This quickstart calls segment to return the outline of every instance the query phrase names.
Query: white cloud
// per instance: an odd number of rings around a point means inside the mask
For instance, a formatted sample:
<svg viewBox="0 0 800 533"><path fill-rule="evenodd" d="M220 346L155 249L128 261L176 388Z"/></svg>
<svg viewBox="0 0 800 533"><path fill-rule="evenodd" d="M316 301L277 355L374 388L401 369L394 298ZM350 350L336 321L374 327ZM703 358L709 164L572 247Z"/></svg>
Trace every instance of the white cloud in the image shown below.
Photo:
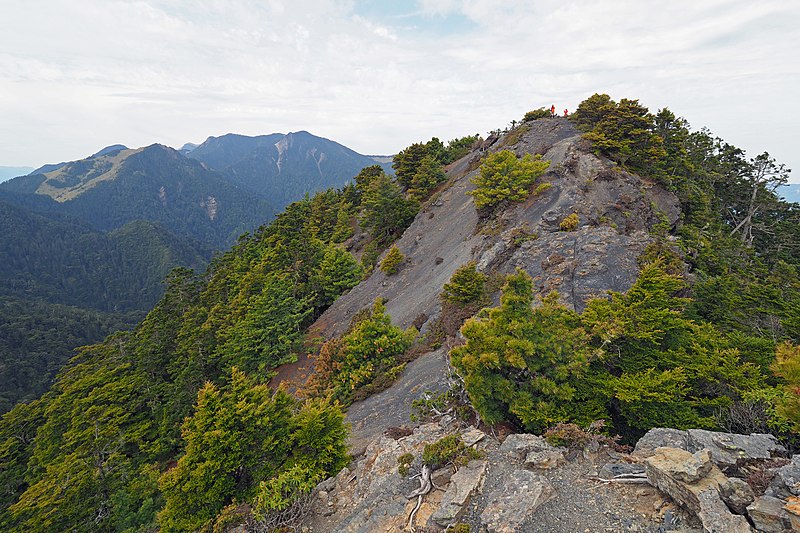
<svg viewBox="0 0 800 533"><path fill-rule="evenodd" d="M704 126L754 154L765 149L800 172L796 150L798 114L794 94L800 81L800 39L795 29L800 19L800 5L776 0L652 1L593 2L589 0L437 1L421 0L403 15L366 11L355 1L157 0L131 2L94 0L34 0L4 5L0 29L0 165L33 164L80 157L116 141L134 146L158 142L176 145L231 131L253 134L304 129L324 135L366 153L387 153L435 135L446 139L501 127L533 107L555 105L571 109L593 92L637 98L653 109L666 105L698 127Z"/></svg>

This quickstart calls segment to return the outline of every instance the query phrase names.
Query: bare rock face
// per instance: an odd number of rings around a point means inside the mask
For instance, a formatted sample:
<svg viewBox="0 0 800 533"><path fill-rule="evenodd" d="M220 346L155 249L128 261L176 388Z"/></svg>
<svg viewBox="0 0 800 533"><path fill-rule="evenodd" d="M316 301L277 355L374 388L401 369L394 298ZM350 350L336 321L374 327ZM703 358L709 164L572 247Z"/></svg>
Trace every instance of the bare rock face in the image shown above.
<svg viewBox="0 0 800 533"><path fill-rule="evenodd" d="M747 514L747 507L753 503L755 499L755 495L753 489L744 481L738 478L728 478L727 482L720 486L720 494L723 500L726 504L734 513L742 515Z"/></svg>
<svg viewBox="0 0 800 533"><path fill-rule="evenodd" d="M499 450L500 452L508 455L511 459L519 461L524 460L531 452L539 452L552 449L551 445L545 441L544 437L530 434L511 434L506 437Z"/></svg>
<svg viewBox="0 0 800 533"><path fill-rule="evenodd" d="M506 479L504 488L496 491L487 496L488 503L481 515L481 521L488 531L492 533L515 533L521 530L522 524L544 503L554 496L554 491L549 481L541 475L524 470L515 470Z"/></svg>
<svg viewBox="0 0 800 533"><path fill-rule="evenodd" d="M637 441L634 450L634 455L645 457L652 456L657 448L663 447L676 448L688 451L689 447L688 442L688 433L684 430L678 430L670 428L653 428Z"/></svg>
<svg viewBox="0 0 800 533"><path fill-rule="evenodd" d="M698 429L691 429L687 431L690 452L701 448L710 450L714 463L723 469L733 467L753 460L768 459L778 456L785 456L787 452L786 448L780 444L774 436L769 434L757 434L745 435L715 432Z"/></svg>
<svg viewBox="0 0 800 533"><path fill-rule="evenodd" d="M697 493L697 495L700 506L697 515L700 519L705 530L710 533L750 533L753 531L747 520L744 516L732 514L715 490L711 489Z"/></svg>
<svg viewBox="0 0 800 533"><path fill-rule="evenodd" d="M637 257L653 239L648 232L657 223L675 224L680 213L677 199L673 194L594 155L572 124L564 120L539 120L526 125L525 130L501 137L487 152L509 149L519 155L540 154L551 163L549 170L539 181L550 183L550 188L538 195L533 194L524 202L501 207L492 220L481 220L468 193L475 187L469 180L479 172L477 162L483 153L476 152L453 164L449 171L450 185L427 204L396 244L408 261L397 275L388 276L377 270L366 280L338 299L318 320L313 332L327 338L341 333L353 315L379 297L385 298L387 311L396 325L408 327L421 315L435 321L440 309L439 294L456 269L474 259L480 271L508 273L520 267L534 278L536 288L544 295L556 289L565 304L579 310L584 308L587 299L608 290L625 291L632 285L638 273ZM578 215L579 225L574 231L561 231L560 222L570 214ZM420 329L424 332L432 324L424 323Z"/></svg>
<svg viewBox="0 0 800 533"><path fill-rule="evenodd" d="M524 463L526 467L541 469L553 469L565 463L565 454L563 449L548 449L550 450L537 451L533 451L527 454Z"/></svg>

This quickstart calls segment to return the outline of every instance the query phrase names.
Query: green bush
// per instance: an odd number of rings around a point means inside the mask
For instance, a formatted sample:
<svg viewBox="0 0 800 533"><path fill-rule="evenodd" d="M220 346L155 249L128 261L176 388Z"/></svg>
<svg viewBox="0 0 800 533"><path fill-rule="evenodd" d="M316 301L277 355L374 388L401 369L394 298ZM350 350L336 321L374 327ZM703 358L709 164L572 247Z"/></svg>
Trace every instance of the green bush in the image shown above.
<svg viewBox="0 0 800 533"><path fill-rule="evenodd" d="M395 274L399 271L402 264L405 260L405 257L396 246L392 246L389 250L386 256L381 263L380 268L381 271L390 276Z"/></svg>
<svg viewBox="0 0 800 533"><path fill-rule="evenodd" d="M446 436L431 444L426 444L423 450L422 461L434 470L451 463L459 465L466 464L469 460L483 457L482 453L470 447L467 447L458 434L452 434Z"/></svg>
<svg viewBox="0 0 800 533"><path fill-rule="evenodd" d="M275 392L265 385L252 383L243 373L233 368L229 387L222 391L209 382L199 391L194 415L185 420L182 430L187 449L175 467L162 475L159 484L165 499L165 507L157 516L163 532L195 530L212 520L235 498L241 501L249 499L256 493L255 510L266 512L284 509L300 494L310 491L319 481L339 470L347 460L344 419L341 409L316 400L302 405L281 390Z"/></svg>
<svg viewBox="0 0 800 533"><path fill-rule="evenodd" d="M526 112L523 119L524 122L527 122L543 118L548 118L552 116L549 110L542 107L540 108Z"/></svg>
<svg viewBox="0 0 800 533"><path fill-rule="evenodd" d="M409 195L419 201L423 201L429 194L436 186L445 181L446 177L442 164L431 156L427 156L421 160L416 172L411 180L408 191Z"/></svg>
<svg viewBox="0 0 800 533"><path fill-rule="evenodd" d="M304 392L315 397L328 397L347 404L387 386L395 379L404 368L404 364L398 360L411 345L417 333L413 327L405 331L391 324L391 319L386 313L382 301L378 298L371 309L359 313L359 317L343 337L332 339L323 344L315 362L315 371L306 384Z"/></svg>
<svg viewBox="0 0 800 533"><path fill-rule="evenodd" d="M688 300L675 295L686 289L682 278L665 272L660 261L644 266L636 283L626 294L615 293L589 301L582 315L559 304L556 295L547 296L534 310L532 280L522 271L510 277L502 295L500 307L489 309L484 317L468 320L462 328L466 343L451 350L452 363L462 377L473 406L488 424L508 420L536 433L562 422L585 424L597 419L614 420L613 430L631 441L653 427L716 427L714 413L742 396L763 389L765 377L757 364L762 346L743 334L726 335L709 324L695 321L687 310Z"/></svg>
<svg viewBox="0 0 800 533"><path fill-rule="evenodd" d="M481 166L479 175L470 180L478 187L467 193L473 196L476 208L480 209L493 207L503 201L521 202L527 198L530 193L530 188L538 177L542 175L550 165L549 161L543 161L540 156L532 157L529 153L519 160L514 153L507 149L488 155Z"/></svg>
<svg viewBox="0 0 800 533"><path fill-rule="evenodd" d="M470 262L458 268L451 277L449 282L444 285L441 297L444 301L459 305L464 305L478 303L482 302L485 298L485 288L487 277L486 275L476 270L476 261L470 261Z"/></svg>

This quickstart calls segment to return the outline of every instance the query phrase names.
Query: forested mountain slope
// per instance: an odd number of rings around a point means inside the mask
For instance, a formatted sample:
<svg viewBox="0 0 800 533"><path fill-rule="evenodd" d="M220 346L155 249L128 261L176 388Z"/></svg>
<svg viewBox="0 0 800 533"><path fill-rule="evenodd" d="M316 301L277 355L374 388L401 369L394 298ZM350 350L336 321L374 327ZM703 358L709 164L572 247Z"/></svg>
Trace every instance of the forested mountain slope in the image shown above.
<svg viewBox="0 0 800 533"><path fill-rule="evenodd" d="M275 210L266 201L255 198L216 173L164 146L153 145L146 148L103 151L87 159L68 163L46 173L18 177L0 185L0 189L24 195L47 196L57 201L45 207L49 211L69 214L86 221L97 230L110 231L135 220L145 220L158 223L175 235L196 240L216 249L229 245L242 233L269 219Z"/></svg>
<svg viewBox="0 0 800 533"><path fill-rule="evenodd" d="M29 399L49 383L59 365L70 356L74 345L69 307L75 308L76 317L89 313L116 313L101 319L106 328L93 328L94 335L78 335L83 343L96 342L116 328L133 325L138 312L149 311L163 293L163 277L176 265L203 270L213 251L226 248L244 233L271 219L278 206L333 183L341 186L371 160L328 140L304 133L256 137L228 136L207 141L197 153L219 168L242 169L245 161L251 161L252 179L263 182L259 156L266 146L275 151L277 141L284 149L275 157L284 174L273 178L269 190L257 188L260 195L237 185L237 175L217 172L161 144L132 150L120 144L108 146L84 160L43 166L32 174L18 177L0 185L0 224L4 237L0 255L0 294L14 298L14 305L23 300L31 301L29 318L42 311L41 320L3 317L14 330L13 336L25 335L32 340L24 345L37 353L36 364L10 365L10 360L19 361L23 350L8 338L0 358L10 376L25 373L31 377L18 382L6 381L12 393L0 384L0 394L9 394L4 410L18 397ZM54 327L56 316L65 319L58 336L42 329ZM50 303L68 307L51 308ZM265 146L264 140L275 138Z"/></svg>
<svg viewBox="0 0 800 533"><path fill-rule="evenodd" d="M6 411L18 401L36 398L49 386L57 371L72 355L77 346L97 342L115 330L131 328L163 295L162 281L174 267L204 268L211 256L211 250L199 243L177 238L158 224L142 221L131 222L109 233L97 232L79 219L59 214L39 214L25 208L0 200L0 226L3 232L3 245L0 249L0 388L0 411Z"/></svg>

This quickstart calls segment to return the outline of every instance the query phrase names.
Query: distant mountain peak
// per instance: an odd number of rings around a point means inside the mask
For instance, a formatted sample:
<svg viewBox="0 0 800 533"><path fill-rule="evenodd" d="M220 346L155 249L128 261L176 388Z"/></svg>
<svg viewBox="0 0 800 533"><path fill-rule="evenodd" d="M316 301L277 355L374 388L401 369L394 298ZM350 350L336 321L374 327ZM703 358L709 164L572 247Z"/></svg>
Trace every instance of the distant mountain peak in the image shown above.
<svg viewBox="0 0 800 533"><path fill-rule="evenodd" d="M373 158L358 153L336 142L313 134L305 130L251 136L229 133L218 137L210 137L202 144L186 155L203 163L209 168L220 172L233 182L270 201L284 205L321 190L343 186L363 168L377 163ZM388 163L383 163L384 167L388 169Z"/></svg>
<svg viewBox="0 0 800 533"><path fill-rule="evenodd" d="M127 150L128 148L127 146L120 144L114 144L107 146L94 154L89 158L101 157L99 156L109 155L122 150Z"/></svg>

